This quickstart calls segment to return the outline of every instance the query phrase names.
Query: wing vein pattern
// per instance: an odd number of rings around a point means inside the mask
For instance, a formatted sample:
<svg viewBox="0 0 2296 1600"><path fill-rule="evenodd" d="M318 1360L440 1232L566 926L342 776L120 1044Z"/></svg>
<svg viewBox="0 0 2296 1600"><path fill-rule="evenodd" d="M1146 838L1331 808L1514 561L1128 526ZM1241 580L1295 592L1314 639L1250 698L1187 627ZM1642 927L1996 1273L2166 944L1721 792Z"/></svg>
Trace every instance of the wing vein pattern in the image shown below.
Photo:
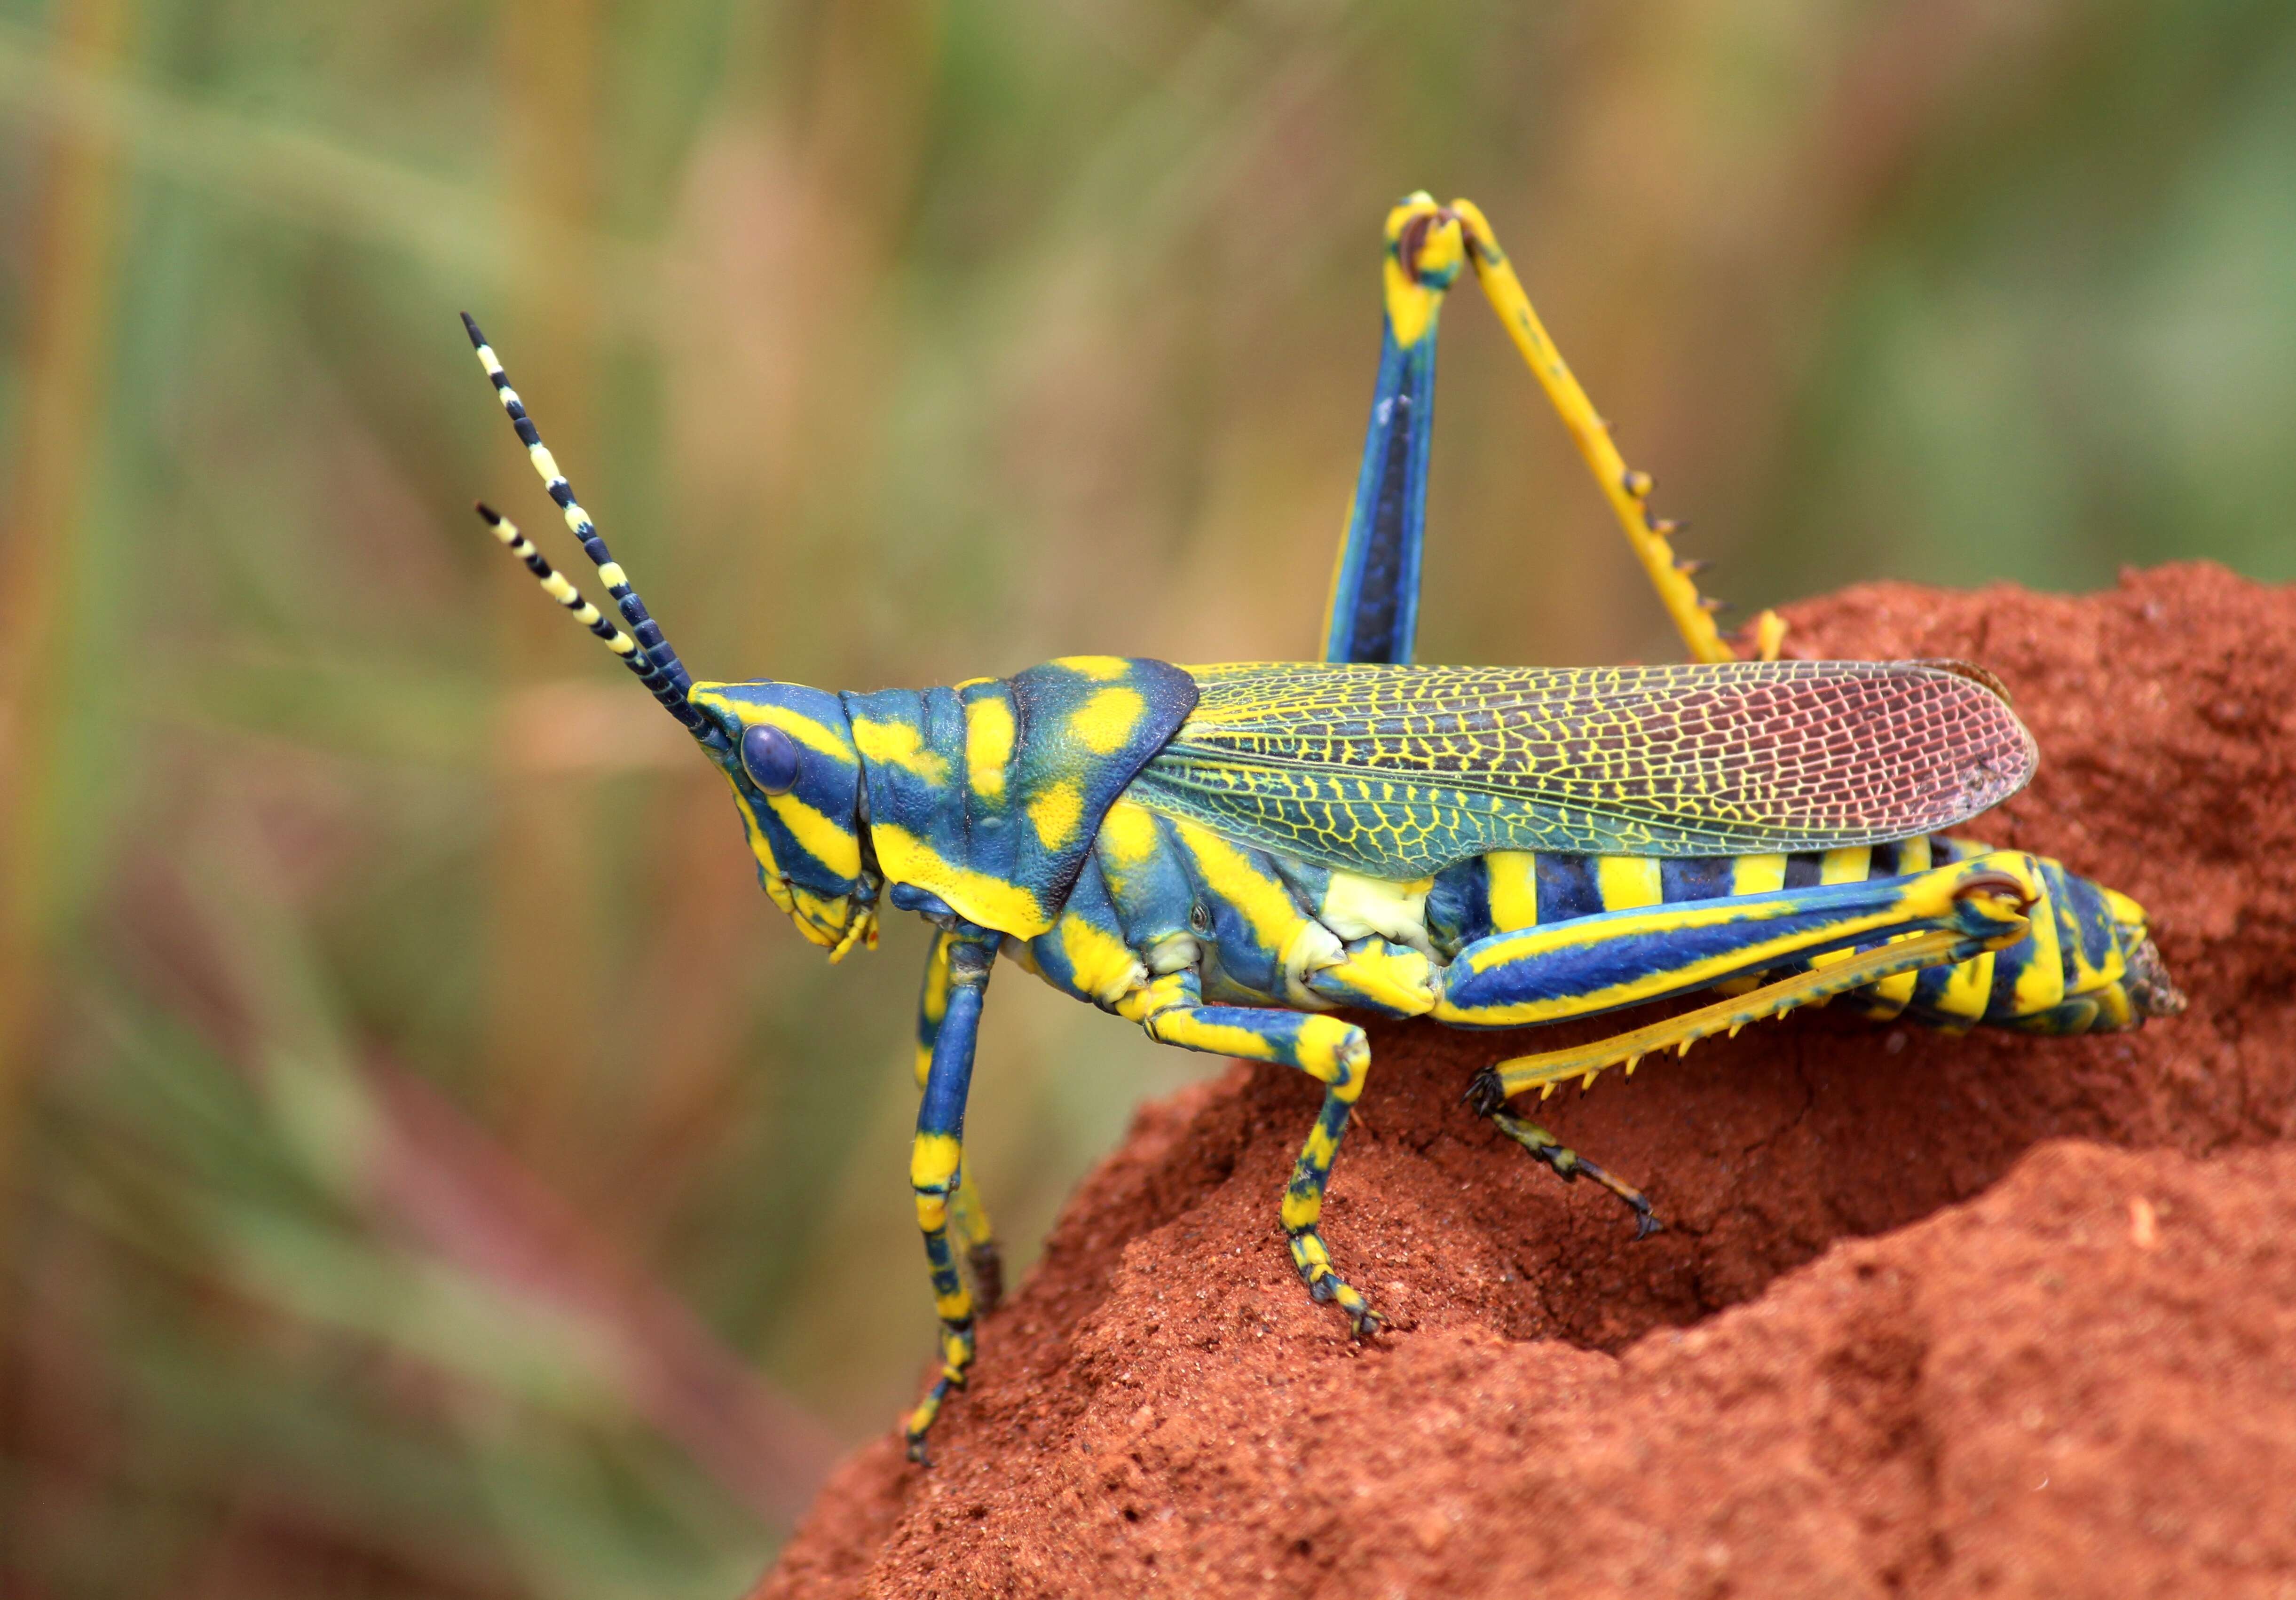
<svg viewBox="0 0 2296 1600"><path fill-rule="evenodd" d="M1471 669L1334 663L1254 663L1186 668L1201 692L1195 711L1134 782L1135 799L1249 842L1327 866L1392 879L1414 878L1492 849L1678 857L1812 851L1882 842L1959 824L2016 792L2035 770L2037 746L1993 682L1958 663L1787 661L1590 669Z"/></svg>

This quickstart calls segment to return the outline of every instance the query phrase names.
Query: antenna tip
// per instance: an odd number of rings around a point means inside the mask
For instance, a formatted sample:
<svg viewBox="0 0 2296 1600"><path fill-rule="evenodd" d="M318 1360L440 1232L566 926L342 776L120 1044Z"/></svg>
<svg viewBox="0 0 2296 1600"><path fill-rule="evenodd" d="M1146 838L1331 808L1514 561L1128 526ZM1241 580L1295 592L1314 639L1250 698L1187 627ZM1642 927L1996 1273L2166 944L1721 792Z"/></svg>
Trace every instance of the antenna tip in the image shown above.
<svg viewBox="0 0 2296 1600"><path fill-rule="evenodd" d="M474 503L474 508L478 514L491 527L499 527L504 520L483 501Z"/></svg>
<svg viewBox="0 0 2296 1600"><path fill-rule="evenodd" d="M468 312L462 312L461 317L469 338L474 348L485 345L487 341L475 321Z"/></svg>

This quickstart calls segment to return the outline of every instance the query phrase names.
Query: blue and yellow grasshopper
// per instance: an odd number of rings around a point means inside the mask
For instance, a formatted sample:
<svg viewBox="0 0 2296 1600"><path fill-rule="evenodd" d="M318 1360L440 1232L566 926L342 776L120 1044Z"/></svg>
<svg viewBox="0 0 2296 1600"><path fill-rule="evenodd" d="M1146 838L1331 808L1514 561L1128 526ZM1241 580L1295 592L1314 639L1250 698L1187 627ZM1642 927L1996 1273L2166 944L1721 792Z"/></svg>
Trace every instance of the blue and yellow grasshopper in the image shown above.
<svg viewBox="0 0 2296 1600"><path fill-rule="evenodd" d="M1779 661L1779 620L1762 612L1737 656L1647 505L1651 480L1628 469L1539 322L1480 210L1415 194L1386 224L1384 341L1369 431L1326 611L1324 662L1180 667L1152 660L1079 656L942 688L838 693L777 681L693 682L601 538L475 324L470 338L547 490L609 591L619 621L601 613L507 521L480 506L498 537L645 685L726 776L766 893L832 961L874 939L881 905L919 914L936 927L919 1008L916 1071L922 1096L910 1174L941 1330L939 1373L905 1425L911 1456L974 1358L974 1317L1002 1292L995 1243L962 1143L983 993L998 954L1168 1045L1298 1068L1324 1084L1323 1104L1281 1201L1292 1263L1315 1300L1337 1303L1360 1337L1383 1319L1336 1270L1317 1225L1332 1168L1371 1063L1365 1032L1336 1012L1511 1030L1704 994L1709 1002L1584 1045L1499 1061L1472 1081L1471 1107L1563 1178L1589 1177L1631 1208L1639 1236L1658 1226L1643 1194L1507 1108L1510 1100L1840 996L1878 1016L2057 1034L2128 1029L2182 1008L2135 902L2046 859L1942 836L2026 783L2038 751L1995 679L1961 663ZM1412 665L1439 308L1462 268L1470 268L1581 448L1695 663L1592 669L1460 669Z"/></svg>

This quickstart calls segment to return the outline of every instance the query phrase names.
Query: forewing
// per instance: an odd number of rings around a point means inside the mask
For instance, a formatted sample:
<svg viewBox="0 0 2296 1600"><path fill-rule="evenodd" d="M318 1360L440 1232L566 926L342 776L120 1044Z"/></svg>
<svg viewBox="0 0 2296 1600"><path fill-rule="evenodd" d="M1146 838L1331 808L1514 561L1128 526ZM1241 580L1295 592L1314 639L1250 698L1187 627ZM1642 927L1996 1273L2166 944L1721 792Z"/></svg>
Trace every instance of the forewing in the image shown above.
<svg viewBox="0 0 2296 1600"><path fill-rule="evenodd" d="M1187 669L1200 687L1197 710L1134 784L1138 799L1266 847L1390 879L1423 875L1466 856L1502 849L1679 857L1816 850L1875 843L1950 826L2002 800L2029 780L2038 758L2030 736L1984 676L1954 663L1781 661L1582 669L1451 669L1335 664L1257 664Z"/></svg>

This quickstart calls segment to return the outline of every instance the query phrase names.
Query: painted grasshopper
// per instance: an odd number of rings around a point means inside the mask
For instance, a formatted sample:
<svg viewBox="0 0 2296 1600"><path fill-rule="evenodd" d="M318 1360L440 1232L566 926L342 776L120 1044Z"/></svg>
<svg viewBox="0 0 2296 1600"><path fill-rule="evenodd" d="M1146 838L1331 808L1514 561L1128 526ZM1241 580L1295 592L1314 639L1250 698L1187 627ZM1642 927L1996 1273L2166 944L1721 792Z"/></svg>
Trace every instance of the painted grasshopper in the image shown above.
<svg viewBox="0 0 2296 1600"><path fill-rule="evenodd" d="M1779 661L1780 622L1763 612L1739 661L1646 505L1650 480L1628 470L1539 323L1480 209L1414 194L1388 217L1383 349L1366 447L1327 607L1324 662L1178 667L1151 660L1078 656L945 688L835 693L782 682L694 683L606 548L474 323L470 338L548 491L611 593L619 624L593 608L510 522L480 506L500 540L632 670L727 777L766 892L833 960L874 938L881 903L919 914L937 927L920 1003L912 1184L941 1327L939 1374L905 1425L912 1457L974 1357L974 1317L1002 1288L993 1235L963 1152L964 1116L985 987L1000 952L1064 992L1137 1023L1161 1043L1300 1068L1326 1087L1281 1204L1293 1263L1313 1298L1337 1303L1359 1337L1382 1320L1335 1268L1317 1226L1331 1169L1371 1063L1365 1032L1333 1012L1427 1017L1462 1029L1519 1028L1698 994L1710 1003L1582 1046L1505 1060L1474 1078L1468 1104L1562 1178L1592 1178L1632 1209L1639 1235L1658 1227L1644 1195L1507 1108L1509 1100L1813 1003L1844 996L1878 1016L2057 1034L2130 1028L2182 1008L2134 902L2045 859L1941 836L2024 784L2038 753L1994 679L1958 663ZM1578 442L1697 664L1565 670L1412 666L1439 313L1461 268L1470 267Z"/></svg>

